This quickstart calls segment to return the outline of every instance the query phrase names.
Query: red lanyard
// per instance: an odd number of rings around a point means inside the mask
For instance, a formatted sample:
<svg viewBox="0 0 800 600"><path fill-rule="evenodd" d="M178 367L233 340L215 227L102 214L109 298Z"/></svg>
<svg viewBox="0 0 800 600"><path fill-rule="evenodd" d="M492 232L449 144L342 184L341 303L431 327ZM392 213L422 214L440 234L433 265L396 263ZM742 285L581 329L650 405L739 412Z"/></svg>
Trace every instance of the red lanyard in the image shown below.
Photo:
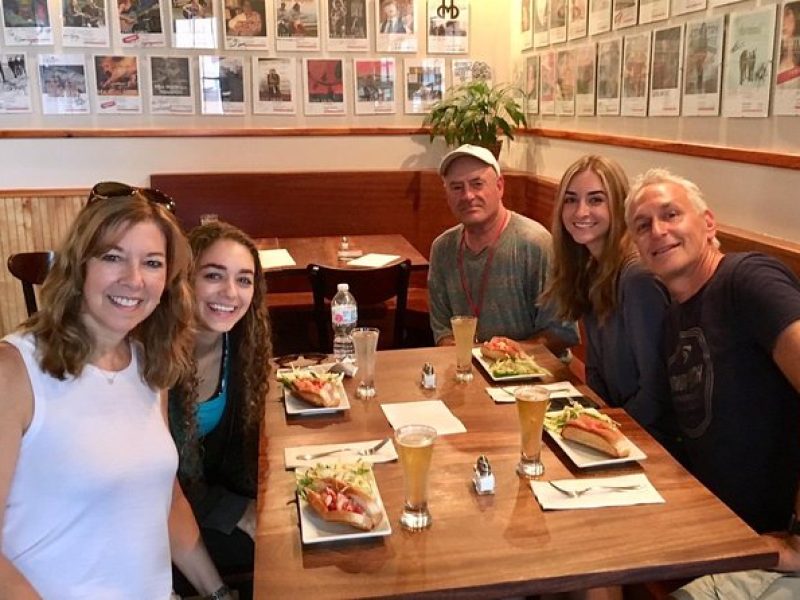
<svg viewBox="0 0 800 600"><path fill-rule="evenodd" d="M473 300L468 284L464 268L465 229L462 230L457 257L457 263L462 289L466 297L474 316L479 319L481 312L491 266L494 256L498 240L504 230L510 219L510 212L507 212L505 217L489 245L488 255L482 272L480 286L478 292L477 305Z"/></svg>

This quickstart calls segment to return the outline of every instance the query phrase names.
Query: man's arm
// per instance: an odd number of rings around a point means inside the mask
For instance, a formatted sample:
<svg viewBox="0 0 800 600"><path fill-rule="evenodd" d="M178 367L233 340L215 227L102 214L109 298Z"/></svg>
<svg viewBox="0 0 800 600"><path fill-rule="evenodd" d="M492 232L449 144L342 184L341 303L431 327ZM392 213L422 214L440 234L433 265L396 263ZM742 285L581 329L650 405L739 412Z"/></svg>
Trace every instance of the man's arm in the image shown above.
<svg viewBox="0 0 800 600"><path fill-rule="evenodd" d="M795 389L800 393L800 360L797 359L800 357L800 320L797 320L784 329L778 337L775 344L772 355L774 361Z"/></svg>
<svg viewBox="0 0 800 600"><path fill-rule="evenodd" d="M794 322L784 329L778 337L772 355L774 361L795 389L800 393L800 362L798 358L800 354L800 320ZM777 534L764 536L774 550L779 553L779 564L775 567L777 571L794 572L800 571L800 535ZM795 499L794 510L795 515L800 515L800 491L799 489Z"/></svg>
<svg viewBox="0 0 800 600"><path fill-rule="evenodd" d="M441 242L434 241L431 251L427 283L428 287L429 312L430 324L436 345L454 345L454 339L449 321L453 313L447 292L446 275L445 259L442 255Z"/></svg>
<svg viewBox="0 0 800 600"><path fill-rule="evenodd" d="M564 336L559 333L556 333L552 330L548 329L541 332L525 341L537 344L542 344L551 352L558 357L563 356L571 346L577 345L578 341L576 332L574 340L571 336Z"/></svg>

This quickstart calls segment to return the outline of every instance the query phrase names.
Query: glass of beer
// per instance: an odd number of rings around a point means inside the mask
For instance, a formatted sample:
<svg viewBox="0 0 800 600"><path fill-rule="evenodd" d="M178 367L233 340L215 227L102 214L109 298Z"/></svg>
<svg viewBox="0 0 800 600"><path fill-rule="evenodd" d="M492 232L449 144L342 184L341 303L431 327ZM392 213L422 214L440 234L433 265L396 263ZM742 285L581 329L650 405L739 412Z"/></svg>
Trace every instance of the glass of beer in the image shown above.
<svg viewBox="0 0 800 600"><path fill-rule="evenodd" d="M514 393L520 425L521 441L521 454L517 469L518 474L527 478L535 478L541 476L544 472L544 466L540 459L544 418L549 404L549 391L544 386L520 386Z"/></svg>
<svg viewBox="0 0 800 600"><path fill-rule="evenodd" d="M436 430L432 427L424 425L405 425L395 430L395 442L399 458L404 474L404 508L401 514L400 521L402 527L408 530L420 530L429 527L433 521L428 509L428 481L434 441L437 436Z"/></svg>
<svg viewBox="0 0 800 600"><path fill-rule="evenodd" d="M468 382L473 379L472 366L472 349L475 337L477 322L477 318L473 316L459 315L451 317L451 326L455 340L456 352L456 380L460 382Z"/></svg>
<svg viewBox="0 0 800 600"><path fill-rule="evenodd" d="M356 393L359 398L373 398L376 394L374 383L376 352L379 335L379 330L376 328L355 328L351 334L355 351L356 362L358 369L357 375L358 375L360 382Z"/></svg>

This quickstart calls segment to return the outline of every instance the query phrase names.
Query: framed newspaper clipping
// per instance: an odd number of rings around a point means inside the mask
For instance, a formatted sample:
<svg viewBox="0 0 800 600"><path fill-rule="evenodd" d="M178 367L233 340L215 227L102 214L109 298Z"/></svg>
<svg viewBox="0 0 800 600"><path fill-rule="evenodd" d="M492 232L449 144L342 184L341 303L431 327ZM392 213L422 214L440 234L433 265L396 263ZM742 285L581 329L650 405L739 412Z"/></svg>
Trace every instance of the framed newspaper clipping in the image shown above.
<svg viewBox="0 0 800 600"><path fill-rule="evenodd" d="M187 56L150 56L150 98L149 109L152 114L165 115L192 115L196 113L195 89L191 58Z"/></svg>
<svg viewBox="0 0 800 600"><path fill-rule="evenodd" d="M441 58L428 58L424 59L404 59L405 77L404 110L406 114L426 114L435 102L443 98L445 90L444 74L445 70L445 61Z"/></svg>
<svg viewBox="0 0 800 600"><path fill-rule="evenodd" d="M333 59L303 58L303 72L305 93L304 102L304 111L307 116L342 116L346 114L346 88L344 84L344 63L342 59Z"/></svg>
<svg viewBox="0 0 800 600"><path fill-rule="evenodd" d="M255 114L276 115L296 115L297 87L297 67L295 59L286 57L279 58L253 57L253 105Z"/></svg>
<svg viewBox="0 0 800 600"><path fill-rule="evenodd" d="M201 114L207 115L240 116L246 113L246 100L244 82L244 58L237 56L200 55L199 58Z"/></svg>
<svg viewBox="0 0 800 600"><path fill-rule="evenodd" d="M396 70L395 59L390 57L382 58L354 59L354 74L355 114L362 115L392 114L396 112Z"/></svg>

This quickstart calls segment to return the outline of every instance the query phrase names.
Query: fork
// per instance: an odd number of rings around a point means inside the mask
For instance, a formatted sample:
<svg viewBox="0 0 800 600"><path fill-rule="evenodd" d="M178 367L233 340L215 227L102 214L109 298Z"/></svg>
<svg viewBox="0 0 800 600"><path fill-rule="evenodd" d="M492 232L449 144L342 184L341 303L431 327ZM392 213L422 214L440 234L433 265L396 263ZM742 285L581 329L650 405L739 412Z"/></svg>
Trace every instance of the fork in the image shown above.
<svg viewBox="0 0 800 600"><path fill-rule="evenodd" d="M552 481L548 481L548 484L555 489L565 495L571 498L578 498L590 491L596 489L621 492L634 490L643 488L641 484L630 485L610 486L603 485L595 486L589 486L581 489L569 490L561 487Z"/></svg>
<svg viewBox="0 0 800 600"><path fill-rule="evenodd" d="M572 392L574 389L564 386L566 387L554 388L547 388L549 393L551 394L563 392ZM511 396L514 396L516 390L520 386L512 386L510 387L498 387L501 391Z"/></svg>
<svg viewBox="0 0 800 600"><path fill-rule="evenodd" d="M339 448L312 454L307 453L298 455L295 457L299 460L312 460L340 452L354 452L361 456L370 456L376 454L391 438L385 438L375 445L371 447L359 449L348 447Z"/></svg>

